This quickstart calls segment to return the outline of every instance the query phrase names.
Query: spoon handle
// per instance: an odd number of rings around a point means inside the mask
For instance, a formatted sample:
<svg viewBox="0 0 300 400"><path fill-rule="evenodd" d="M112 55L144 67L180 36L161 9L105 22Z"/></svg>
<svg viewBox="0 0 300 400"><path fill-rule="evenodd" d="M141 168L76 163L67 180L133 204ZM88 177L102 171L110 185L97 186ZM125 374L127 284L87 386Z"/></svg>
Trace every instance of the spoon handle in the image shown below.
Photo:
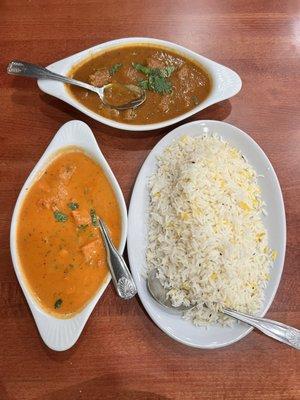
<svg viewBox="0 0 300 400"><path fill-rule="evenodd" d="M33 64L21 61L16 60L9 63L7 69L7 73L12 75L23 76L34 78L43 79L49 79L62 82L69 84L75 85L98 93L98 90L91 85L65 76L60 75L49 70L43 67Z"/></svg>
<svg viewBox="0 0 300 400"><path fill-rule="evenodd" d="M120 297L127 300L133 297L137 292L136 286L134 282L130 272L122 256L118 252L113 244L109 235L108 230L104 222L98 217L99 223L99 228L103 238L106 249L107 256L107 260L110 270L115 288Z"/></svg>
<svg viewBox="0 0 300 400"><path fill-rule="evenodd" d="M246 323L256 328L265 334L275 339L299 350L300 348L300 331L297 329L273 320L258 317L254 317L243 313L227 309L224 309L223 313Z"/></svg>

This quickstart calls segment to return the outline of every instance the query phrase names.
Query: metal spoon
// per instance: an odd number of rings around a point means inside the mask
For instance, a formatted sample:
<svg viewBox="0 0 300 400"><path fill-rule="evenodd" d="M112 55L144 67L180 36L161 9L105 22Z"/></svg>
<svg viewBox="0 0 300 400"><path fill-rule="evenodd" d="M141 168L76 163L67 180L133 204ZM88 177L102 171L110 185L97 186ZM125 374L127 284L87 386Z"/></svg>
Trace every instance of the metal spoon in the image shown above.
<svg viewBox="0 0 300 400"><path fill-rule="evenodd" d="M141 105L146 99L146 94L144 90L135 85L124 85L117 83L111 83L100 88L65 76L60 75L40 66L17 60L9 63L7 69L7 73L13 75L42 79L49 79L59 81L64 83L78 86L98 94L102 102L107 106L121 111L123 110L135 108ZM106 97L107 90L124 90L124 87L129 92L134 93L134 98L124 104L112 104Z"/></svg>
<svg viewBox="0 0 300 400"><path fill-rule="evenodd" d="M107 256L107 260L112 277L113 283L118 294L123 299L127 300L133 297L137 292L136 286L129 270L122 256L118 252L111 240L108 230L105 224L102 219L98 217L100 233L101 233L105 245Z"/></svg>
<svg viewBox="0 0 300 400"><path fill-rule="evenodd" d="M263 318L255 317L233 310L224 308L223 313L236 319L246 323L256 328L268 336L273 338L299 350L300 348L300 331L297 329L283 324L279 322ZM167 295L168 290L164 288L157 276L158 270L154 269L149 272L147 280L147 287L151 295L155 300L169 311L177 312L181 312L195 307L196 305L187 307L183 306L178 307L174 307Z"/></svg>

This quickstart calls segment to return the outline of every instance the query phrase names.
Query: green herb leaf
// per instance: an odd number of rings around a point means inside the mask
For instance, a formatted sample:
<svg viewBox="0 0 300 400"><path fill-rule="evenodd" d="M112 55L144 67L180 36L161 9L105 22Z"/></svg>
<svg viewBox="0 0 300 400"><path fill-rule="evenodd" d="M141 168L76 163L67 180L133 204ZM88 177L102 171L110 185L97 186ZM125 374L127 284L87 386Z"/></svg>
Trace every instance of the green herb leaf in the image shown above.
<svg viewBox="0 0 300 400"><path fill-rule="evenodd" d="M56 309L60 308L63 302L61 298L60 298L56 300L54 304L54 308Z"/></svg>
<svg viewBox="0 0 300 400"><path fill-rule="evenodd" d="M133 68L140 72L141 72L146 75L149 75L151 72L152 68L147 67L142 65L143 64L136 63L132 63Z"/></svg>
<svg viewBox="0 0 300 400"><path fill-rule="evenodd" d="M68 216L65 214L59 211L54 211L54 218L55 218L57 222L66 222L68 220Z"/></svg>
<svg viewBox="0 0 300 400"><path fill-rule="evenodd" d="M78 225L77 228L82 231L86 229L88 226L88 224L80 224L82 225Z"/></svg>
<svg viewBox="0 0 300 400"><path fill-rule="evenodd" d="M109 70L110 75L112 76L121 68L123 64L121 63L117 63L113 65Z"/></svg>
<svg viewBox="0 0 300 400"><path fill-rule="evenodd" d="M170 94L172 91L172 84L166 78L170 77L175 68L174 66L170 66L163 68L152 68L136 63L132 63L132 65L137 71L141 72L147 76L147 79L139 82L139 86L145 90L149 90L158 93L162 94L166 93Z"/></svg>
<svg viewBox="0 0 300 400"><path fill-rule="evenodd" d="M149 90L149 84L148 80L141 80L139 83L139 85L142 89L147 90Z"/></svg>
<svg viewBox="0 0 300 400"><path fill-rule="evenodd" d="M74 202L72 202L68 204L68 206L71 210L75 210L79 208L79 204Z"/></svg>
<svg viewBox="0 0 300 400"><path fill-rule="evenodd" d="M173 72L174 72L175 68L174 66L167 66L167 67L160 70L162 76L168 78L166 77L170 77Z"/></svg>
<svg viewBox="0 0 300 400"><path fill-rule="evenodd" d="M163 77L159 75L150 75L149 78L149 84L148 82L149 90L153 91L161 94L166 93L170 94L172 91L172 84Z"/></svg>
<svg viewBox="0 0 300 400"><path fill-rule="evenodd" d="M92 224L93 226L98 227L99 223L98 225L98 219L96 213L96 212L93 208L92 210L91 208L90 213Z"/></svg>

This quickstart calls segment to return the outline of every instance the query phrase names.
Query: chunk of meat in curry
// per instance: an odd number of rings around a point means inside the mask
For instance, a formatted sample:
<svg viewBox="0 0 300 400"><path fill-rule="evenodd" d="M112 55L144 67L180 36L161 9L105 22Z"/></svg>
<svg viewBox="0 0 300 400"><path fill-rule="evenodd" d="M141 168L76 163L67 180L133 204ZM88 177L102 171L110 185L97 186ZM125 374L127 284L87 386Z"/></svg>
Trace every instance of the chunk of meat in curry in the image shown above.
<svg viewBox="0 0 300 400"><path fill-rule="evenodd" d="M89 84L90 82L93 86L100 87L101 87L111 82L111 77L107 68L103 68L101 69L97 69L94 73L90 75L89 80Z"/></svg>

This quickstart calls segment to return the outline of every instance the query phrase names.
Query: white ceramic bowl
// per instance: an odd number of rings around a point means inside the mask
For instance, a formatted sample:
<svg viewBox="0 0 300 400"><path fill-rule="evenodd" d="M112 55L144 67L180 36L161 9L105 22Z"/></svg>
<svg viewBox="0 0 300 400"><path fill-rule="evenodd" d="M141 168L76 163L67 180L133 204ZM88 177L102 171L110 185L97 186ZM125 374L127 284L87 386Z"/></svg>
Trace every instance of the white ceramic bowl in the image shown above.
<svg viewBox="0 0 300 400"><path fill-rule="evenodd" d="M178 341L193 347L211 349L229 345L239 340L248 334L253 329L242 323L235 323L232 328L214 325L207 328L194 326L190 321L183 320L180 316L171 314L153 300L147 290L145 277L147 268L145 255L147 243L147 228L149 196L147 186L149 178L156 169L156 159L173 140L183 135L197 136L207 133L217 133L225 140L240 150L259 174L263 174L265 178L259 178L259 182L262 192L262 197L265 202L268 215L264 217L264 222L268 232L270 246L279 253L270 274L270 280L265 290L265 298L258 316L264 316L271 304L276 293L280 280L284 263L286 240L286 225L283 199L279 183L270 161L256 142L244 132L233 126L223 122L207 120L188 123L173 130L157 144L147 158L141 169L136 181L133 191L129 209L127 248L132 273L135 280L140 298L146 310L155 323L168 335Z"/></svg>
<svg viewBox="0 0 300 400"><path fill-rule="evenodd" d="M16 241L17 237L17 229L19 213L28 188L35 182L40 173L51 161L53 157L59 150L69 146L75 146L80 148L93 158L102 168L109 180L114 190L120 209L122 223L121 238L118 250L122 253L126 242L127 224L127 214L126 207L123 195L117 181L99 148L91 129L83 122L74 120L63 125L59 130L45 151L43 155L27 179L20 193L16 203L12 219L10 235L10 244L12 260L17 277L32 313L41 337L47 346L54 350L60 351L68 349L77 341L86 323L96 304L102 295L110 281L111 277L109 273L95 295L82 311L71 318L67 319L59 319L49 314L41 308L39 304L27 286L22 271L18 254Z"/></svg>
<svg viewBox="0 0 300 400"><path fill-rule="evenodd" d="M212 81L212 88L208 97L196 107L189 111L175 118L158 123L138 125L122 123L108 119L90 110L75 99L66 88L63 83L49 80L38 80L38 85L41 90L46 93L56 97L70 104L85 114L98 121L110 126L121 129L135 131L141 131L157 129L171 125L180 121L202 110L211 105L231 97L238 93L241 89L242 83L238 74L230 69L224 66L206 58L184 47L171 42L150 38L135 38L126 38L110 41L90 48L64 59L47 66L48 69L62 75L67 75L74 66L86 59L106 50L128 44L151 44L165 47L191 59L201 64L207 71L211 77Z"/></svg>

